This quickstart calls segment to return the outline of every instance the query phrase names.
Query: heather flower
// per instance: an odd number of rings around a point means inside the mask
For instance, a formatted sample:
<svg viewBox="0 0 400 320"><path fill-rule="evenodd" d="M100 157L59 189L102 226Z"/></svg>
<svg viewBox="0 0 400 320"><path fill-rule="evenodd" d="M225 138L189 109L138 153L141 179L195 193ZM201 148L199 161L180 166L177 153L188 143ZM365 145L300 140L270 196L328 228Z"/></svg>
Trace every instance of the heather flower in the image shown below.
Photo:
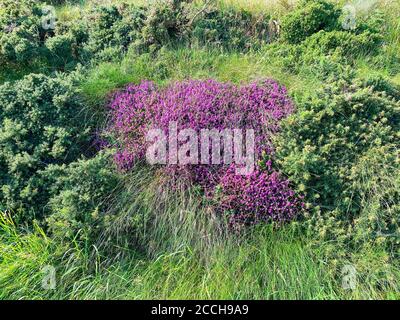
<svg viewBox="0 0 400 320"><path fill-rule="evenodd" d="M283 222L288 221L294 218L303 205L300 199L290 187L289 181L281 178L278 172L273 171L269 172L258 170L247 176L236 175L234 168L230 167L220 179L219 202L218 208L220 212L229 212L229 224L234 227L238 225L252 225L260 222L277 221Z"/></svg>
<svg viewBox="0 0 400 320"><path fill-rule="evenodd" d="M170 123L176 123L178 131L190 128L199 133L203 129L253 129L255 134L255 155L256 161L261 159L262 154L273 156L273 147L270 139L279 129L279 121L293 112L294 106L285 89L273 80L268 79L242 86L237 86L230 83L221 83L214 80L192 80L177 82L163 88L157 88L153 82L145 81L137 85L130 85L115 95L110 105L111 111L111 121L109 130L117 142L118 150L114 159L121 170L129 170L136 162L143 161L148 145L145 138L148 131L154 127L169 134ZM178 179L201 186L207 196L213 197L217 186L224 191L217 210L232 212L231 224L240 223L251 224L261 221L274 220L285 221L293 218L299 207L299 203L287 180L282 179L277 172L266 173L261 171L257 164L255 172L249 176L239 176L232 172L232 164L222 163L218 165L206 164L185 165L175 164L163 166L163 170L174 181ZM268 161L265 168L271 169L272 163Z"/></svg>

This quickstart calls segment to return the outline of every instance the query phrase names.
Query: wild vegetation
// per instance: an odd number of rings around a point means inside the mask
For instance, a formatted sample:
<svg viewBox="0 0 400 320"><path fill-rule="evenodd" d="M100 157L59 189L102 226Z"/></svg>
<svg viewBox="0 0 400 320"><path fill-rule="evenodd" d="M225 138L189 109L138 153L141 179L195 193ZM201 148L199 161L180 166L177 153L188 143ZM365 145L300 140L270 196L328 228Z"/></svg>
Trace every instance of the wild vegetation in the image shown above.
<svg viewBox="0 0 400 320"><path fill-rule="evenodd" d="M400 299L400 126L400 2L396 0L358 1L301 0L297 1L188 0L142 1L117 0L68 1L0 0L0 287L0 299ZM148 145L144 135L151 126L166 130L172 120L180 127L194 130L237 127L255 129L257 163L251 176L239 176L229 163L220 165L158 166L146 164L145 155ZM45 282L54 270L54 288Z"/></svg>

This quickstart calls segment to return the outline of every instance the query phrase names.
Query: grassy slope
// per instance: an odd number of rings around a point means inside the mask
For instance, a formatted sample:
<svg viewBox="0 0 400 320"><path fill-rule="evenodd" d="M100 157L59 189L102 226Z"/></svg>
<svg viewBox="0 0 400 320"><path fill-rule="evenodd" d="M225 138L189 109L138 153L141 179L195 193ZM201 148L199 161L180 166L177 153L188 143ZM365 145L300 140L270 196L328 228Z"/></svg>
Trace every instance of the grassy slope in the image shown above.
<svg viewBox="0 0 400 320"><path fill-rule="evenodd" d="M130 254L114 263L106 257L89 258L89 253L77 247L66 252L64 247L54 244L38 227L34 233L20 234L10 220L4 218L0 223L0 299L9 298L97 299L102 298L115 299L168 298L185 299L189 298L206 299L280 299L399 298L395 289L378 292L371 285L371 274L361 273L356 291L344 291L341 286L340 268L348 261L338 261L333 265L327 263L319 251L309 245L312 241L299 234L292 225L278 231L267 227L259 229L245 241L238 242L231 238L204 244L203 238L187 239L194 221L188 220L183 231L174 229L164 221L157 227L165 233L153 234L154 239L167 239L165 247L155 249L152 259ZM263 50L246 54L232 53L222 53L217 50L177 48L162 53L155 61L147 56L137 57L129 54L122 62L102 64L93 68L81 88L90 103L101 111L104 100L109 92L130 82L138 82L143 79L151 79L160 84L188 78L215 78L222 81L246 82L263 77L273 77L286 85L291 93L312 90L319 84L308 72L297 75L287 74L282 71L278 61L271 61ZM365 270L374 265L380 265L380 269L390 274L396 287L400 271L394 267L385 264L386 255L377 248L362 253L352 261L358 270ZM42 267L49 264L57 267L57 290L45 290L41 288ZM372 66L361 57L358 63L359 74L374 72L391 76L394 81L400 82L399 74L392 76L386 68ZM265 1L250 2L238 0L221 0L222 5L232 5L258 11L266 9ZM399 46L399 22L388 33L388 50L397 50ZM199 219L199 208L190 205L186 212L194 219ZM59 11L61 17L67 20L70 13L70 6ZM268 10L276 10L277 6L268 4ZM156 209L151 207L146 209L153 213ZM170 209L172 215L179 211Z"/></svg>
<svg viewBox="0 0 400 320"><path fill-rule="evenodd" d="M105 261L101 258L89 260L88 254L77 247L66 252L62 248L57 246L37 227L36 232L22 236L18 234L10 221L3 220L0 224L1 238L0 253L2 257L0 280L1 285L0 298L22 299L324 299L353 298L391 298L390 292L384 295L367 289L362 283L356 291L343 291L340 286L340 278L336 279L331 270L327 269L323 262L316 259L316 254L306 244L306 239L301 240L293 227L289 227L276 231L269 227L260 228L244 241L229 240L209 246L207 252L199 251L196 245L188 246L183 243L178 247L165 253L159 254L151 260L131 256L126 260L121 260L106 267L102 266ZM47 265L56 266L56 290L46 290L41 287L43 273L42 268Z"/></svg>
<svg viewBox="0 0 400 320"><path fill-rule="evenodd" d="M121 257L93 255L93 248L83 248L77 245L67 248L48 238L40 228L25 234L20 233L10 219L3 218L0 222L0 299L191 299L364 299L399 298L397 291L400 271L385 262L385 254L377 248L361 253L357 261L340 261L328 265L320 251L321 247L311 246L313 242L298 231L295 224L276 229L271 226L261 226L242 239L223 236L207 223L210 219L195 194L184 192L172 195L162 194L167 200L164 204L157 187L157 180L146 179L144 172L137 172L127 179L127 197L121 200L120 216L123 223L125 217L132 216L131 212L141 215L152 215L154 219L150 227L140 231L146 234L143 243L150 255L146 257L131 251L120 250ZM347 263L353 263L360 272L356 291L342 290L340 270ZM368 269L373 266L381 272L387 272L393 280L389 290L377 291ZM42 289L43 267L49 265L56 267L56 290ZM116 236L119 229L117 224L115 231L111 236Z"/></svg>

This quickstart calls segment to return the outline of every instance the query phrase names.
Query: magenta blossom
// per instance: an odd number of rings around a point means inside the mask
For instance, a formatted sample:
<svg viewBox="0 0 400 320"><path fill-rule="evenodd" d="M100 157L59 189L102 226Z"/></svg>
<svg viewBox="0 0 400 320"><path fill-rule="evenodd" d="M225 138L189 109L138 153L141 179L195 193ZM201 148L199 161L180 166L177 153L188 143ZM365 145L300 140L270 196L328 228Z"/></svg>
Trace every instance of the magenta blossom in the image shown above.
<svg viewBox="0 0 400 320"><path fill-rule="evenodd" d="M261 159L262 153L273 156L271 138L279 129L279 121L293 112L294 106L285 88L273 80L268 79L239 87L230 83L221 83L214 80L192 80L173 83L163 88L158 88L154 83L146 81L136 85L129 85L123 90L116 93L110 105L111 111L111 120L109 130L116 142L118 150L115 156L116 164L123 170L129 170L136 162L143 161L149 144L146 140L146 134L150 129L157 128L168 134L171 123L176 123L177 129L192 129L199 134L202 129L250 129L254 131L255 153L255 171L247 177L235 174L230 163L212 164L191 164L187 165L171 164L163 166L163 170L173 179L183 179L192 184L200 185L208 196L214 196L217 185L222 192L219 210L231 213L231 223L251 224L261 221L275 220L284 221L292 219L300 207L300 202L290 187L288 181L284 179L276 172L271 172L271 162L266 162L269 173L261 172L257 161Z"/></svg>

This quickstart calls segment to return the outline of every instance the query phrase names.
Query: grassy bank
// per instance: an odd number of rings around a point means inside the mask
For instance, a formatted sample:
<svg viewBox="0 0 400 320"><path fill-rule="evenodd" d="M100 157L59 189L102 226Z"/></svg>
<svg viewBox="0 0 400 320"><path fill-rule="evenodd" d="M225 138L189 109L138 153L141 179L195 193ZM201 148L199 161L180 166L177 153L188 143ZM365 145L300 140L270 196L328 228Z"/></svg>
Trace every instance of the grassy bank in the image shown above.
<svg viewBox="0 0 400 320"><path fill-rule="evenodd" d="M325 263L320 257L316 248L311 249L307 244L309 239L301 237L291 226L278 230L274 230L267 226L259 229L246 240L229 239L211 246L205 252L184 244L176 250L158 254L151 260L132 254L128 258L115 262L108 261L106 257L99 256L89 259L89 255L77 247L66 250L52 242L39 227L34 233L24 234L18 233L10 221L1 220L1 252L2 257L0 279L1 288L0 297L10 299L182 299L398 299L397 287L392 285L398 280L399 270L391 267L385 272L391 272L394 282L386 292L377 291L370 285L371 279L358 276L357 290L346 290L342 288L342 278L339 272ZM46 274L48 266L55 266L55 290L42 288L42 279ZM365 253L363 260L380 264L380 251L375 249Z"/></svg>

